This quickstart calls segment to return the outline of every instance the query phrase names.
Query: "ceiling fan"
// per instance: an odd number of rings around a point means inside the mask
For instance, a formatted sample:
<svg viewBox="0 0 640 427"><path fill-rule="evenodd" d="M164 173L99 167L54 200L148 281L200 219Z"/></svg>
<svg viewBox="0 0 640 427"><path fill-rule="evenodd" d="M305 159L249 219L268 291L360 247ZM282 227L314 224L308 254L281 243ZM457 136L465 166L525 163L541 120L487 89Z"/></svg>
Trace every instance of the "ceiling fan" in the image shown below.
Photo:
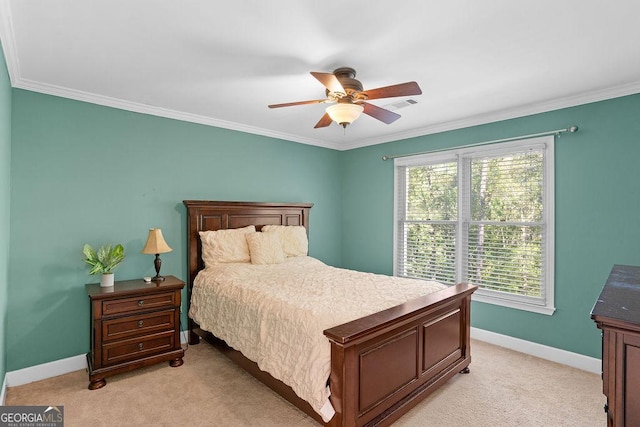
<svg viewBox="0 0 640 427"><path fill-rule="evenodd" d="M345 128L359 117L362 112L387 124L394 122L402 116L398 114L365 101L369 100L403 96L421 95L422 91L416 82L410 82L367 90L363 90L361 82L355 79L356 72L353 68L343 67L335 69L333 73L311 72L313 76L326 87L326 98L320 99L269 105L268 108L276 108L301 105L323 103L329 103L333 104L327 108L325 113L313 128L327 127L334 121Z"/></svg>

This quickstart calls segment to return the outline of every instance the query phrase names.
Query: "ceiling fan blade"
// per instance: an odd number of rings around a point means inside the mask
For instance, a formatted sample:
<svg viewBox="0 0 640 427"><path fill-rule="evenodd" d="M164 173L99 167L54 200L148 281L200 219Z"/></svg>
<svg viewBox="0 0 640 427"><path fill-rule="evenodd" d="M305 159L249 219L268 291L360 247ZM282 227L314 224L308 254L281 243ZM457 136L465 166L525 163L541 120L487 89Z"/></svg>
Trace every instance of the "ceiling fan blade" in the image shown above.
<svg viewBox="0 0 640 427"><path fill-rule="evenodd" d="M382 108L375 105L364 102L362 104L364 107L364 113L387 124L392 123L401 117L400 115L391 111Z"/></svg>
<svg viewBox="0 0 640 427"><path fill-rule="evenodd" d="M331 92L338 92L345 93L345 90L335 75L331 73L313 72L309 72Z"/></svg>
<svg viewBox="0 0 640 427"><path fill-rule="evenodd" d="M322 117L314 127L315 128L320 128L329 126L332 122L332 120L328 114L329 113L325 113Z"/></svg>
<svg viewBox="0 0 640 427"><path fill-rule="evenodd" d="M362 92L366 97L366 99L376 99L392 97L419 95L423 93L420 88L416 82L408 82L405 83L389 86L368 90Z"/></svg>
<svg viewBox="0 0 640 427"><path fill-rule="evenodd" d="M322 103L327 101L327 99L321 99L319 100L313 100L294 102L288 103L276 104L268 105L269 108L276 108L301 105L313 104Z"/></svg>

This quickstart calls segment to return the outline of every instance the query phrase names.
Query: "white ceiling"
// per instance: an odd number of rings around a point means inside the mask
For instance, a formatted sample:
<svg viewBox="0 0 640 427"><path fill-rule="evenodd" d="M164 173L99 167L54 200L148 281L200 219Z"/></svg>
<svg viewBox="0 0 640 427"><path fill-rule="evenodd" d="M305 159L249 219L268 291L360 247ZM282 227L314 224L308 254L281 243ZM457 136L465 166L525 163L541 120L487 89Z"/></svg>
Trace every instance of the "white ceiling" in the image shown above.
<svg viewBox="0 0 640 427"><path fill-rule="evenodd" d="M109 106L342 150L504 119L640 92L640 0L448 0L444 1L408 0L395 1L339 0L307 1L293 0L245 1L105 0L1 0L0 5L0 33L13 86ZM343 65L355 68L365 90L416 80L424 94L410 98L419 103L395 111L403 117L389 125L364 115L345 130L336 124L320 129L312 128L324 113L325 103L268 110L268 104L324 98L324 88L309 71L330 72ZM385 108L407 97L369 101Z"/></svg>

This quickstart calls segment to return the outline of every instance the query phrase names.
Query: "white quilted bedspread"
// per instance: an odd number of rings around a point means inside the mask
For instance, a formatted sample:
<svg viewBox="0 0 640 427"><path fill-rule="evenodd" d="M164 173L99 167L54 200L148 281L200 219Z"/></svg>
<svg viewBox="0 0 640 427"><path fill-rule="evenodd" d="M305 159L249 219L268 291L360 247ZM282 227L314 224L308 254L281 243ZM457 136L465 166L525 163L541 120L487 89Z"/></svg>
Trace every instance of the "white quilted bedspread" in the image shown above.
<svg viewBox="0 0 640 427"><path fill-rule="evenodd" d="M201 271L195 279L189 314L203 329L209 331L258 364L260 368L288 385L328 421L327 410L329 392L326 385L330 372L330 344L322 331L332 327L442 289L447 287L436 282L407 279L330 267L312 257L293 257L280 264L258 265L247 263L219 264Z"/></svg>

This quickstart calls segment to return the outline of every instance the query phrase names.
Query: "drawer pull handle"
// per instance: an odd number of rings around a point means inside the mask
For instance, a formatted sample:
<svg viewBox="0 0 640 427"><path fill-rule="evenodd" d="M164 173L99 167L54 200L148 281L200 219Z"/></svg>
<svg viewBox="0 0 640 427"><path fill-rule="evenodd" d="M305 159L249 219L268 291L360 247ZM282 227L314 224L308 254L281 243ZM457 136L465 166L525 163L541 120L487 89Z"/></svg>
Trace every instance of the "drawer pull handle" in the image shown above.
<svg viewBox="0 0 640 427"><path fill-rule="evenodd" d="M138 323L138 327L140 328L144 326L144 322L143 320L139 320Z"/></svg>
<svg viewBox="0 0 640 427"><path fill-rule="evenodd" d="M143 349L144 345L143 343L139 343L138 345L138 349L141 350Z"/></svg>
<svg viewBox="0 0 640 427"><path fill-rule="evenodd" d="M138 306L140 306L144 305L144 300L139 300L138 302Z"/></svg>

